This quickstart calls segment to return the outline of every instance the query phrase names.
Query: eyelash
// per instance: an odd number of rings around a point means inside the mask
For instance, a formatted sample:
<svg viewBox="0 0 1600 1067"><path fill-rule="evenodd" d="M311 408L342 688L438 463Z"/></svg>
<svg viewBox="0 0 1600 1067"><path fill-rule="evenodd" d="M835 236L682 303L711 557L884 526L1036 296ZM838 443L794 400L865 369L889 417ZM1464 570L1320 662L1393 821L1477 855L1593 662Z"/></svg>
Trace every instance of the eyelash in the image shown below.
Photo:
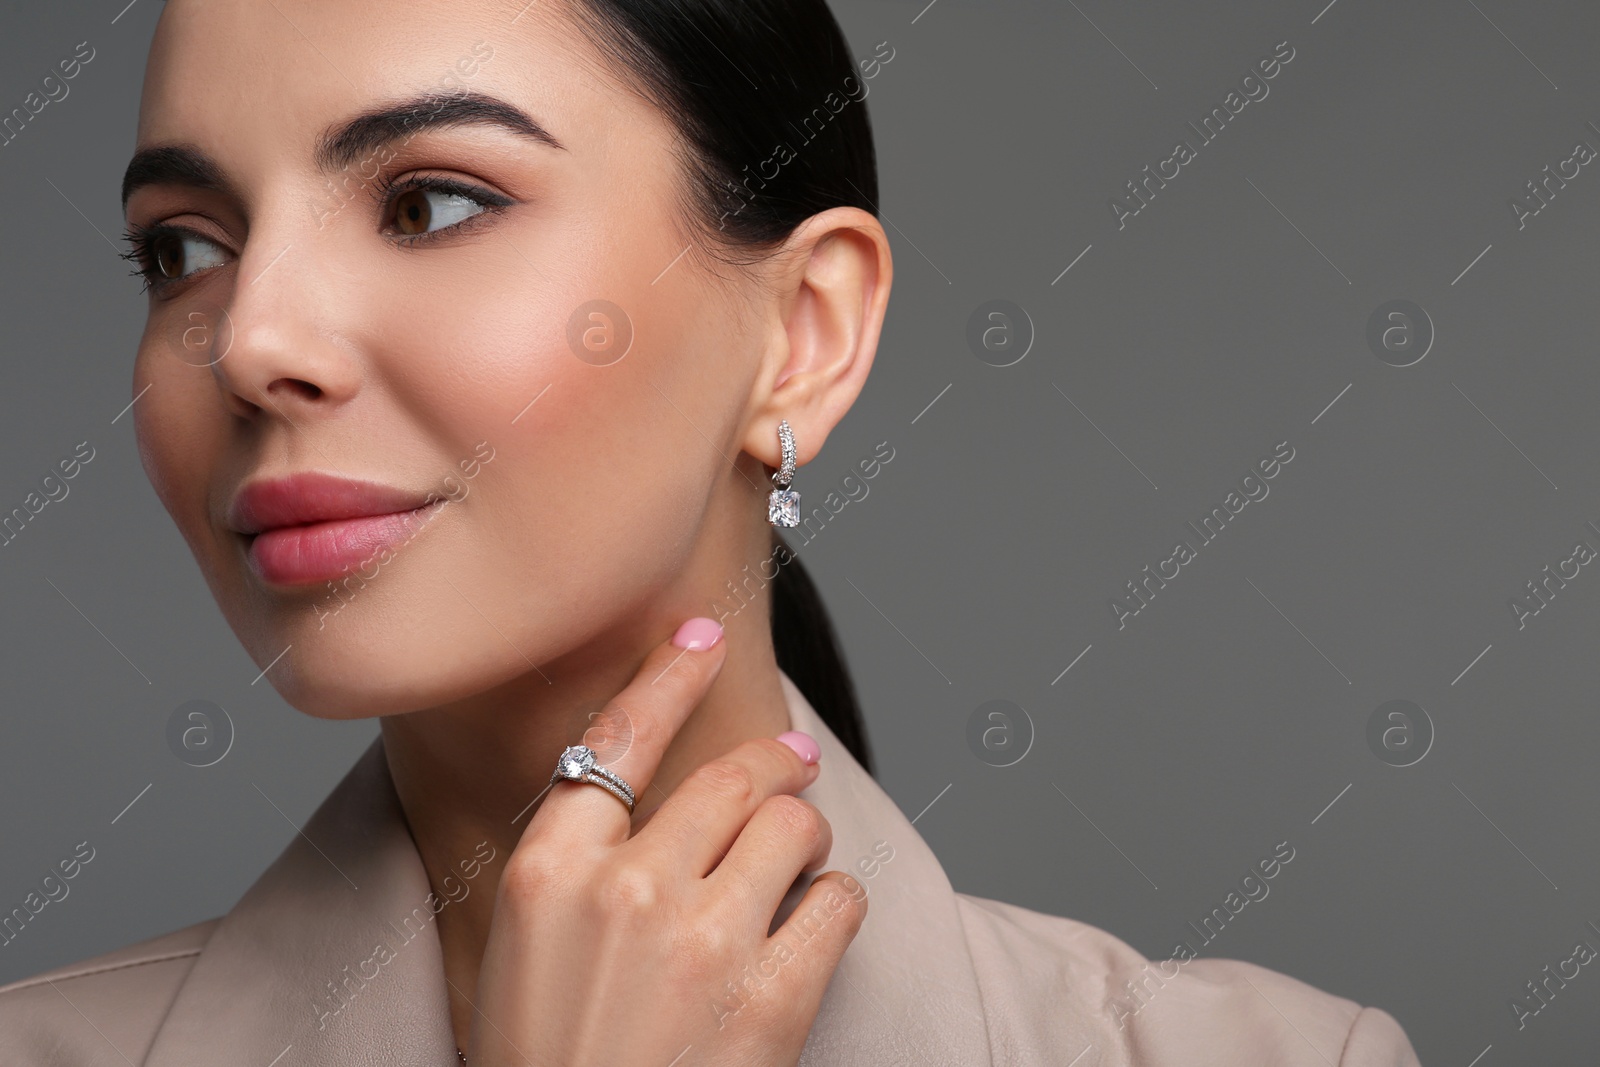
<svg viewBox="0 0 1600 1067"><path fill-rule="evenodd" d="M491 216L500 214L515 201L478 186L443 177L412 176L398 181L391 181L375 187L372 200L380 208L385 227L380 232L397 245L407 248L435 239L462 234ZM392 236L388 220L395 200L403 193L418 189L463 198L483 209L460 221L438 229L412 235ZM129 274L142 280L141 292L160 291L192 279L213 268L208 267L182 277L169 279L162 275L154 259L154 243L165 236L176 239L193 238L215 245L213 239L193 229L164 223L147 226L132 223L122 235L131 248L118 256L134 263L136 268Z"/></svg>
<svg viewBox="0 0 1600 1067"><path fill-rule="evenodd" d="M135 269L129 274L142 280L141 294L160 289L180 279L166 279L154 262L153 247L156 241L164 236L174 238L195 237L208 241L212 240L188 228L159 223L147 227L133 223L124 231L123 238L130 246L129 252L119 253L120 258L135 263Z"/></svg>

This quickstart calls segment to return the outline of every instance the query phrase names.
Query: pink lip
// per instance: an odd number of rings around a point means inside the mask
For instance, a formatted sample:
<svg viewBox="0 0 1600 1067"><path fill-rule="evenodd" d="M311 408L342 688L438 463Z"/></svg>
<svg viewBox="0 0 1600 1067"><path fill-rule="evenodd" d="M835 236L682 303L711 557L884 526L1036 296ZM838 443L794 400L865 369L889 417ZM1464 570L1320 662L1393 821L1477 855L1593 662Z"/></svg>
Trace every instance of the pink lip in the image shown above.
<svg viewBox="0 0 1600 1067"><path fill-rule="evenodd" d="M254 571L267 582L286 585L315 583L335 579L366 564L383 549L407 540L443 506L443 497L429 501L428 495L368 482L360 482L309 471L283 478L252 482L236 493L228 512L228 526L248 538L248 554Z"/></svg>

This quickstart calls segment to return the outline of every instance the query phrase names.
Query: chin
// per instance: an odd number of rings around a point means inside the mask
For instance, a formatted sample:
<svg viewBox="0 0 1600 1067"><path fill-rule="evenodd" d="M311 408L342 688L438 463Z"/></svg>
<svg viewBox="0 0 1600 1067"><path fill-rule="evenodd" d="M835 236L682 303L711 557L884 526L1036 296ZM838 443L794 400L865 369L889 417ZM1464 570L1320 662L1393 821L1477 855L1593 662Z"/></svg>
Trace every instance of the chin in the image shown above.
<svg viewBox="0 0 1600 1067"><path fill-rule="evenodd" d="M449 704L473 696L529 670L527 663L502 645L503 656L479 642L465 647L431 627L395 633L392 627L351 626L348 633L308 638L288 645L290 650L265 676L288 704L307 715L330 720L345 720L403 714ZM274 652L252 650L257 661L266 665L284 646L280 644Z"/></svg>
<svg viewBox="0 0 1600 1067"><path fill-rule="evenodd" d="M545 663L545 629L522 602L511 609L482 592L483 584L457 561L451 580L444 578L448 563L418 559L360 590L334 593L326 585L276 589L264 585L245 568L228 567L213 591L232 629L264 677L293 708L319 718L341 720L407 713L453 703L496 687Z"/></svg>

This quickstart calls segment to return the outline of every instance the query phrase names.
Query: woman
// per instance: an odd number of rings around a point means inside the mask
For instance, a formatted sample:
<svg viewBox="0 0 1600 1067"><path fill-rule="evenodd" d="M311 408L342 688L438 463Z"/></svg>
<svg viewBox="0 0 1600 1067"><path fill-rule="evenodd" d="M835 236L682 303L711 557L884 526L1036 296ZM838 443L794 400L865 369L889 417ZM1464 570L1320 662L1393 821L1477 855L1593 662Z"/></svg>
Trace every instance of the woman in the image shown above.
<svg viewBox="0 0 1600 1067"><path fill-rule="evenodd" d="M474 1064L1415 1064L1410 1044L1393 1018L1244 962L1151 962L1109 934L1066 919L956 894L913 827L874 782L855 699L819 602L775 528L795 522L803 473L865 384L893 277L863 97L885 53L855 60L821 0L676 3L302 0L171 0L153 44L123 206L151 305L133 376L138 439L145 468L241 642L291 705L321 718L381 717L381 737L229 914L0 990L7 1064Z"/></svg>

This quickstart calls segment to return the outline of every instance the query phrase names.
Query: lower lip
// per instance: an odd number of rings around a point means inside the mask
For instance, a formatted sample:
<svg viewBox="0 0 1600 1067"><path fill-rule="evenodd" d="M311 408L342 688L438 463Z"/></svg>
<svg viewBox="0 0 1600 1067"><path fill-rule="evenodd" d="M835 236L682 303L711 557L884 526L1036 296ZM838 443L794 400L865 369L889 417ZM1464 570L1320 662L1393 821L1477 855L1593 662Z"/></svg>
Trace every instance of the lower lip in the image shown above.
<svg viewBox="0 0 1600 1067"><path fill-rule="evenodd" d="M266 582L283 585L309 584L333 580L358 570L370 570L378 564L381 550L406 542L435 515L443 500L411 511L278 528L253 535L247 552L255 572Z"/></svg>

